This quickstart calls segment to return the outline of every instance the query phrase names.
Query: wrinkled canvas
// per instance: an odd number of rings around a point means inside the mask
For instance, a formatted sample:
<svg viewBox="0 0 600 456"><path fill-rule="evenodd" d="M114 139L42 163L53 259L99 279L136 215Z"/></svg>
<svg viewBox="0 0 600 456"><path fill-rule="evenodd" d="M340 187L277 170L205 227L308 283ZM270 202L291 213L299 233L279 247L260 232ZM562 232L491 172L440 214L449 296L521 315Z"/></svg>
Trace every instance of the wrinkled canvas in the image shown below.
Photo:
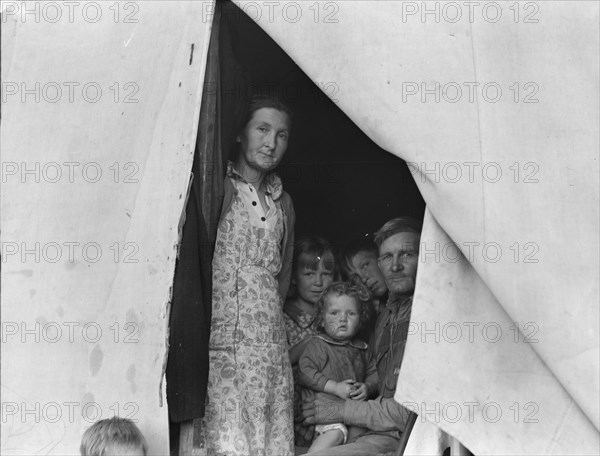
<svg viewBox="0 0 600 456"><path fill-rule="evenodd" d="M2 421L1 444L3 454L79 454L80 435L97 419L118 415L134 419L148 440L151 454L168 454L168 423L166 402L160 407L160 386L165 358L168 310L179 233L178 228L187 193L194 150L211 18L203 17L202 5L191 2L140 2L102 4L100 19L92 8L82 17L83 4L73 11L72 23L66 6L61 2L63 18L58 22L49 22L57 12L47 9L38 23L34 16L6 15L10 5L4 5L2 32L2 77L5 100L2 105L2 316ZM26 83L30 89L40 82L40 100L29 94L23 103L20 92L10 96L4 92L6 82ZM57 95L50 83L56 83L64 90L61 99ZM73 99L70 103L67 84L74 83ZM35 174L22 174L24 165ZM102 90L100 97L94 90L94 84ZM81 93L88 83L87 99ZM35 164L40 167L36 183ZM33 251L23 257L24 248Z"/></svg>
<svg viewBox="0 0 600 456"><path fill-rule="evenodd" d="M457 12L422 17L414 8L441 9L444 2L336 2L328 23L307 7L299 20L290 7L286 21L263 14L255 20L376 144L407 161L428 207L412 317L413 323L395 399L411 405L420 415L460 439L474 454L597 454L599 449L598 250L598 5L585 2L537 2L538 12L520 10L520 17L503 2L501 20L489 11L463 9L462 19L451 23ZM428 95L423 93L437 82L447 90ZM460 339L450 331L458 326L464 330ZM435 331L422 340L421 327ZM248 2L235 2L251 14ZM499 86L502 93L486 92ZM291 2L281 2L280 12ZM464 92L457 98L456 85Z"/></svg>

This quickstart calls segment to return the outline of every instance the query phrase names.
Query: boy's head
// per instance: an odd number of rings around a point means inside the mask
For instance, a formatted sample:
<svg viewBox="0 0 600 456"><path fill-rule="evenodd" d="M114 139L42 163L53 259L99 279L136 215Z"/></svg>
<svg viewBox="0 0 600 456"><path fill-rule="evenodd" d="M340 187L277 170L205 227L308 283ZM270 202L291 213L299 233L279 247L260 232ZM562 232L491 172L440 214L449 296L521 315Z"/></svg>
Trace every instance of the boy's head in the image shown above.
<svg viewBox="0 0 600 456"><path fill-rule="evenodd" d="M342 274L346 280L354 283L360 281L366 286L375 298L383 298L387 292L387 286L383 274L379 268L378 263L379 251L377 245L370 239L365 238L350 242L344 249L340 258Z"/></svg>
<svg viewBox="0 0 600 456"><path fill-rule="evenodd" d="M370 293L361 284L353 284L346 282L335 282L328 287L323 293L317 303L316 321L316 325L318 329L324 332L333 339L338 340L349 340L353 338L367 321L370 313L371 300Z"/></svg>
<svg viewBox="0 0 600 456"><path fill-rule="evenodd" d="M125 418L113 417L113 418L101 420L97 422L88 429L84 433L80 447L81 456L147 456L147 444L143 435L136 425L130 420Z"/></svg>

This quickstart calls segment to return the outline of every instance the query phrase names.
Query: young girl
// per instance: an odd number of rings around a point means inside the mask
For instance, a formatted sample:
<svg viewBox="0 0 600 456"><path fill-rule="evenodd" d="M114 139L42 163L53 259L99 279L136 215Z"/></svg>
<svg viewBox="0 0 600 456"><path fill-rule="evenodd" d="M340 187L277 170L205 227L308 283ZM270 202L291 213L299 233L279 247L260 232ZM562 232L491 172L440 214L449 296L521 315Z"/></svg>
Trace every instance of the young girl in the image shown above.
<svg viewBox="0 0 600 456"><path fill-rule="evenodd" d="M377 375L375 364L367 362L367 344L355 338L361 326L365 324L371 299L368 291L361 285L353 285L347 282L336 282L327 288L317 303L316 325L320 333L311 338L301 356L299 363L299 382L302 387L302 402L314 401L320 395L332 394L343 399L364 400L375 395L377 388ZM352 426L348 428L341 422L325 425L317 425L315 429L317 435L309 449L309 453L343 444L367 430Z"/></svg>
<svg viewBox="0 0 600 456"><path fill-rule="evenodd" d="M306 236L300 238L296 244L292 266L291 290L290 297L284 305L284 317L290 357L292 365L297 364L301 353L308 339L316 333L314 325L315 310L314 306L322 293L334 280L335 270L334 254L328 241L318 236Z"/></svg>
<svg viewBox="0 0 600 456"><path fill-rule="evenodd" d="M284 305L284 316L290 359L292 364L294 376L294 398L295 416L297 416L301 406L300 389L298 383L298 375L297 364L301 354L311 336L316 334L315 322L315 305L320 295L334 281L335 269L334 255L330 244L324 239L317 236L304 236L297 241L292 265L291 296ZM312 429L303 426L301 422L295 422L295 445L302 447L308 447L312 439Z"/></svg>

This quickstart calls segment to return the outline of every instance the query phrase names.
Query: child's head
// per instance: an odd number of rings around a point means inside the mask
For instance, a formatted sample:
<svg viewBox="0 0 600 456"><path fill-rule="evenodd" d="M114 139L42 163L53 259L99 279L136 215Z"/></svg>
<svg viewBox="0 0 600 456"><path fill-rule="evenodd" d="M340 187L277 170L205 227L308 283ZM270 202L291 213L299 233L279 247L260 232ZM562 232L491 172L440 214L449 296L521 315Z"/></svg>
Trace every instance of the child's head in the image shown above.
<svg viewBox="0 0 600 456"><path fill-rule="evenodd" d="M88 429L84 433L80 447L81 456L146 456L147 452L147 443L142 433L138 428L131 420L117 417L101 420L97 422Z"/></svg>
<svg viewBox="0 0 600 456"><path fill-rule="evenodd" d="M332 247L329 242L322 238L317 236L301 237L296 243L292 268L292 296L307 303L314 305L325 288L326 288L333 282L335 274L335 261Z"/></svg>
<svg viewBox="0 0 600 456"><path fill-rule="evenodd" d="M363 238L352 241L344 248L340 258L341 272L344 279L352 282L361 281L370 291L375 298L383 298L387 292L387 287L384 275L380 269L378 264L379 250L376 244L371 239Z"/></svg>
<svg viewBox="0 0 600 456"><path fill-rule="evenodd" d="M353 284L346 282L335 282L328 287L323 293L317 303L316 325L318 329L324 332L333 339L338 340L348 340L353 338L358 332L368 319L371 302L371 298L370 294L366 288L360 284Z"/></svg>

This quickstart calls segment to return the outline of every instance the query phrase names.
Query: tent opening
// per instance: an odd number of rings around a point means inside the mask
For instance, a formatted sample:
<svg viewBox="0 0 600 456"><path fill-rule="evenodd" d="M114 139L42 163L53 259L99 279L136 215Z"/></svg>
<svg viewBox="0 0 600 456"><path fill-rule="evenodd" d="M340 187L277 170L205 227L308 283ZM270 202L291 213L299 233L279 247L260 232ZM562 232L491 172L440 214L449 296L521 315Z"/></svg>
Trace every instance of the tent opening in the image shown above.
<svg viewBox="0 0 600 456"><path fill-rule="evenodd" d="M390 219L404 214L422 219L425 205L406 163L378 146L353 123L338 106L340 98L351 96L335 81L313 81L296 64L253 20L230 1L217 2L208 56L193 172L175 275L170 320L169 355L167 369L167 394L170 422L171 454L191 454L200 444L200 418L203 414L208 368L207 348L211 309L210 292L210 266L220 209L220 200L227 161L235 147L236 126L249 98L256 94L278 96L294 113L288 150L277 171L293 201L296 214L295 236L312 234L324 236L337 249L352 240L371 235Z"/></svg>
<svg viewBox="0 0 600 456"><path fill-rule="evenodd" d="M422 219L424 212L425 204L405 162L377 146L338 107L339 98L351 96L335 81L312 81L292 60L252 19L230 1L224 2L221 18L221 98L224 116L234 109L231 105L256 92L278 96L293 109L294 116L289 148L278 170L285 189L292 197L296 213L296 235L320 234L339 247L351 240L373 233L387 220L400 215L410 215ZM236 134L224 127L232 120L222 116L223 132L223 153L227 154Z"/></svg>

